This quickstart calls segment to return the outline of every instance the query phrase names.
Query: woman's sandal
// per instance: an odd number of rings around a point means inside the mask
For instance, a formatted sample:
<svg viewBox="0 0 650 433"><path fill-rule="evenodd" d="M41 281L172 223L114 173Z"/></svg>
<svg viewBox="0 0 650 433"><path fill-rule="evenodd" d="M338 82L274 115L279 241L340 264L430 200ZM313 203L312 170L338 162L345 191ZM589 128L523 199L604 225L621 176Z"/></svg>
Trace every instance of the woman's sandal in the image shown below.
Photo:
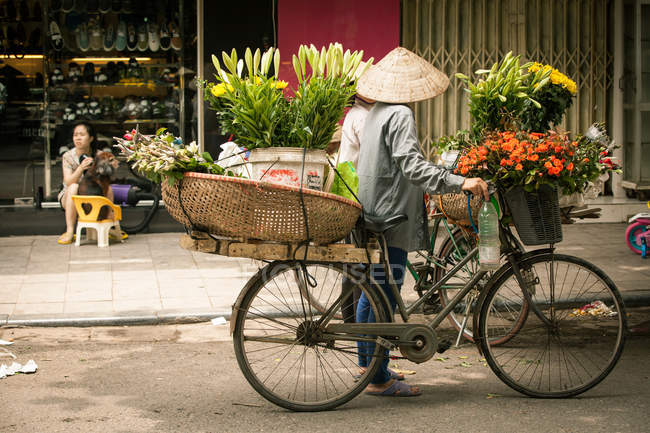
<svg viewBox="0 0 650 433"><path fill-rule="evenodd" d="M382 391L366 391L366 394L378 396L399 397L410 397L417 396L421 395L421 391L414 391L412 386L400 381L395 380L388 388Z"/></svg>
<svg viewBox="0 0 650 433"><path fill-rule="evenodd" d="M109 239L114 241L118 241L125 240L128 238L128 234L126 232L122 231L120 231L119 235L118 233L114 231L110 231L112 232L109 232Z"/></svg>
<svg viewBox="0 0 650 433"><path fill-rule="evenodd" d="M62 245L66 245L70 244L75 241L76 237L75 233L74 235L73 233L71 237L66 237L67 233L64 233L58 238L57 243Z"/></svg>

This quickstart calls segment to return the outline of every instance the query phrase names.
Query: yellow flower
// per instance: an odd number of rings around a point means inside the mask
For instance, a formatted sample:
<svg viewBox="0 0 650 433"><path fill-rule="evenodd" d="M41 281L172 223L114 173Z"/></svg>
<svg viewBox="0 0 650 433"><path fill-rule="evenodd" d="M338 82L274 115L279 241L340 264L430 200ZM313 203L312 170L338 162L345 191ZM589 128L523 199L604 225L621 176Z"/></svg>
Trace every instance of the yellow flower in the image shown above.
<svg viewBox="0 0 650 433"><path fill-rule="evenodd" d="M255 76L255 84L260 85L262 82L261 78L259 76Z"/></svg>
<svg viewBox="0 0 650 433"><path fill-rule="evenodd" d="M234 90L233 86L229 84L224 83L220 83L215 85L210 89L212 94L216 97L220 97L224 95L226 91L233 92Z"/></svg>
<svg viewBox="0 0 650 433"><path fill-rule="evenodd" d="M287 87L288 83L288 82L281 80L280 80L275 83L276 90L277 89L283 89Z"/></svg>
<svg viewBox="0 0 650 433"><path fill-rule="evenodd" d="M226 93L226 89L224 84L222 83L221 83L213 86L212 85L211 92L215 97L220 97Z"/></svg>
<svg viewBox="0 0 650 433"><path fill-rule="evenodd" d="M565 88L573 95L575 95L577 91L577 87L576 83L565 75L560 72L556 69L549 65L543 65L540 63L536 62L530 66L528 70L533 73L538 71L543 68L544 71L551 70L550 79L552 84L559 85Z"/></svg>

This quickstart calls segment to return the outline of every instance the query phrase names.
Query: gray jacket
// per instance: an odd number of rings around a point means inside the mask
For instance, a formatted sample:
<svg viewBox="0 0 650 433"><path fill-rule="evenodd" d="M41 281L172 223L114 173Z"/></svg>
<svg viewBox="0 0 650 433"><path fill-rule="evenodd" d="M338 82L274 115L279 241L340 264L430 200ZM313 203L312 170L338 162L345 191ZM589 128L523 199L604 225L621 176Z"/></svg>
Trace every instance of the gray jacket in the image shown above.
<svg viewBox="0 0 650 433"><path fill-rule="evenodd" d="M367 116L361 139L359 162L357 170L359 178L359 198L365 212L380 217L386 217L402 214L408 215L408 220L387 233L387 245L410 251L427 248L428 244L427 218L424 202L424 193L436 194L456 192L460 192L465 177L455 175L425 159L419 147L413 113L406 105L392 104L377 102Z"/></svg>

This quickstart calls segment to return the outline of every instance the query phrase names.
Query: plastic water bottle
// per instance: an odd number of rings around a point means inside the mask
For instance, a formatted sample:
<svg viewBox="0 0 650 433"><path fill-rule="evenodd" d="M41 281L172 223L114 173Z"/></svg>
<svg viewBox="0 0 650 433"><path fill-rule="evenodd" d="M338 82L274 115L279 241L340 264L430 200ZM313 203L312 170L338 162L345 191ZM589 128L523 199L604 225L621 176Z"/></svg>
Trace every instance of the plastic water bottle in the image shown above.
<svg viewBox="0 0 650 433"><path fill-rule="evenodd" d="M498 220L498 216L494 205L489 201L485 201L482 206L479 213L479 261L481 270L488 271L496 270L500 265L500 246Z"/></svg>

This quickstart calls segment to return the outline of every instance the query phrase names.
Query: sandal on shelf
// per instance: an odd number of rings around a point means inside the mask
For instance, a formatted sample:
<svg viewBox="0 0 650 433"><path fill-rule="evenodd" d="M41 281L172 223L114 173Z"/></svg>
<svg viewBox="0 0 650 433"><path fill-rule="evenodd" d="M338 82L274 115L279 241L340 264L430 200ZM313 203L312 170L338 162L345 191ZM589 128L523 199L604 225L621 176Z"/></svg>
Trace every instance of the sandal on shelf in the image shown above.
<svg viewBox="0 0 650 433"><path fill-rule="evenodd" d="M64 233L58 238L57 243L62 245L66 245L70 244L76 240L76 235L74 234L72 234L72 236L68 238L66 235L68 234L66 233Z"/></svg>
<svg viewBox="0 0 650 433"><path fill-rule="evenodd" d="M410 397L417 396L421 395L421 391L414 391L411 386L403 382L395 380L388 388L383 391L366 391L366 394L379 396L398 397Z"/></svg>

